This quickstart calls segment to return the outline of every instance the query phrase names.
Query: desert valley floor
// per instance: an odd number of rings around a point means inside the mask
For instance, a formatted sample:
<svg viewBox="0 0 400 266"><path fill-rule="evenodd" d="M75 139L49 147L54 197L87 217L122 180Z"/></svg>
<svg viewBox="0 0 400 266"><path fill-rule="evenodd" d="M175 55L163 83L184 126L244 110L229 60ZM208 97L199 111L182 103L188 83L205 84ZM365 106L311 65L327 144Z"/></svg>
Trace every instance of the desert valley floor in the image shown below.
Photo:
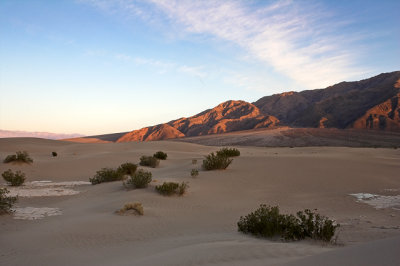
<svg viewBox="0 0 400 266"><path fill-rule="evenodd" d="M236 146L242 152L226 170L212 171L201 171L202 157L219 148L190 143L171 141L112 143L77 143L28 138L11 139L0 139L0 158L21 150L27 150L34 160L33 164L0 164L0 172L10 169L23 171L27 176L28 191L51 188L56 192L68 191L74 195L52 196L20 197L16 207L20 209L31 207L50 211L29 221L29 216L7 215L0 216L0 265L400 265L400 149L390 148L302 147L280 148ZM299 210L314 209L341 224L335 244L326 244L315 241L286 242L260 239L238 232L236 224L240 217L253 211L262 203L279 206L283 213L294 213ZM96 185L81 183L69 184L70 181L87 181L102 167L116 167L125 162L138 163L141 155L150 155L159 150L168 153L168 159L161 162L158 168L146 168L153 173L153 181L147 189L126 190L120 181ZM188 182L189 186L187 193L181 197L176 196L164 197L155 192L154 187L164 181ZM127 202L142 202L144 209L144 216L121 216L114 213ZM192 178L189 171L194 168L200 169L199 176ZM51 157L52 151L58 152L58 157ZM366 193L373 194L370 198L362 198Z"/></svg>

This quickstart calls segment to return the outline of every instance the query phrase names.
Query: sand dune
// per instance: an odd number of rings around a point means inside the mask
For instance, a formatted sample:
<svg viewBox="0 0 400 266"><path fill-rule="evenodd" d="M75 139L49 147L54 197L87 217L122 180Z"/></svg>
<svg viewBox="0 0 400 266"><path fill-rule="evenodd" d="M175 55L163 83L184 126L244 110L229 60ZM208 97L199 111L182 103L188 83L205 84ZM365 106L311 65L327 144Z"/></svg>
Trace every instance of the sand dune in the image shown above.
<svg viewBox="0 0 400 266"><path fill-rule="evenodd" d="M400 192L399 166L400 149L348 148L337 147L287 148L239 147L241 154L226 171L201 171L197 178L190 178L190 169L200 167L202 157L218 147L172 141L109 143L96 143L86 144L26 138L16 139L0 139L0 159L18 150L27 150L35 162L30 165L0 164L1 173L9 168L26 172L28 182L46 180L55 182L86 181L102 167L115 167L125 162L138 162L141 155L150 155L159 150L168 152L168 160L162 161L159 168L151 169L154 181L148 188L139 190L125 190L120 181L92 186L85 185L73 187L81 193L69 196L47 197L21 197L16 208L52 208L47 210L58 210L57 215L35 220L17 220L11 215L0 216L0 264L5 265L286 265L321 265L321 261L329 260L338 265L357 265L350 262L372 256L371 247L382 253L375 253L373 262L378 261L383 265L398 265L399 256L393 246L399 245L398 238L391 239L387 237L400 236L400 211L392 207L377 209L358 200L349 194L364 193L386 196L397 196ZM237 232L236 223L240 216L254 210L261 203L279 205L284 213L307 208L317 208L319 212L336 220L341 224L336 245L328 245L308 240L294 243L287 243L254 238ZM164 197L154 192L154 186L164 181L184 181L189 183L188 193L182 197ZM120 216L113 213L128 202L142 202L145 216ZM51 151L57 151L58 157L51 157ZM192 165L192 159L197 159L197 165Z"/></svg>

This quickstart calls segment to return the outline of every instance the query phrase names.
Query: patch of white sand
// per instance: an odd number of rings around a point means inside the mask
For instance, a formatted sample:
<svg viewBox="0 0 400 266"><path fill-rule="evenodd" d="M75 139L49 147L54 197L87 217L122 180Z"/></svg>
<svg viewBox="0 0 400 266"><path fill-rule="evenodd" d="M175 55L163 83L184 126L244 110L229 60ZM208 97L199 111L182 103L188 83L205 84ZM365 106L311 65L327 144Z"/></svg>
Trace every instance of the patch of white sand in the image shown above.
<svg viewBox="0 0 400 266"><path fill-rule="evenodd" d="M368 204L372 206L377 209L390 208L400 211L400 195L390 196L381 195L366 193L357 193L353 194L349 194L357 198L357 202L360 202Z"/></svg>
<svg viewBox="0 0 400 266"><path fill-rule="evenodd" d="M59 208L53 208L43 207L39 208L33 207L25 207L23 208L15 208L13 209L14 213L13 212L14 219L31 220L42 219L49 216L55 216L63 214Z"/></svg>
<svg viewBox="0 0 400 266"><path fill-rule="evenodd" d="M90 182L82 181L59 182L45 181L31 181L33 182L28 182L22 186L16 187L6 187L10 191L8 196L31 197L58 196L62 196L75 195L81 192L72 188L77 186L88 185L92 184Z"/></svg>

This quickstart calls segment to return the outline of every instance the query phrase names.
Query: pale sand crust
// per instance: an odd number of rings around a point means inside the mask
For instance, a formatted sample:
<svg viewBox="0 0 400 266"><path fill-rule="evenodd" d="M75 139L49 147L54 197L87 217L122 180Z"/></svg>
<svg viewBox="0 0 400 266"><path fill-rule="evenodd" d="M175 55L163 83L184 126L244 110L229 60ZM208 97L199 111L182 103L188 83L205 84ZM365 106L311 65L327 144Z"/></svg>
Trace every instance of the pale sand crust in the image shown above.
<svg viewBox="0 0 400 266"><path fill-rule="evenodd" d="M242 156L236 158L226 171L199 172L199 177L190 178L191 169L200 167L203 156L218 148L187 143L171 142L84 144L26 138L16 139L0 139L0 159L18 150L27 150L35 161L30 165L16 165L0 164L0 172L10 169L23 171L27 176L27 181L48 180L55 182L88 181L101 167L115 167L125 162L138 162L141 155L150 155L159 150L168 152L168 160L162 161L159 168L150 169L155 180L146 190L126 190L120 181L93 186L83 185L73 187L80 194L58 197L21 197L16 207L53 208L59 210L59 215L33 220L16 220L10 215L0 216L0 265L282 265L289 263L308 265L320 265L321 258L336 261L333 265L341 265L371 255L370 244L379 252L375 257L384 265L398 265L399 255L389 247L399 244L398 240L374 241L394 236L400 236L400 211L392 208L377 209L362 202L349 194L364 193L383 196L398 196L400 187L399 170L400 149L383 149L326 147L310 148L279 148L239 147ZM340 245L327 245L309 240L291 243L259 239L239 233L236 226L239 217L253 211L261 203L279 205L283 212L295 212L306 208L317 209L320 213L337 220L341 225L337 241ZM188 193L182 197L162 197L154 191L154 186L165 181L189 182ZM144 209L144 216L121 216L113 213L129 202L142 202ZM56 151L59 155L53 159L51 151ZM197 165L192 165L192 159L197 159Z"/></svg>

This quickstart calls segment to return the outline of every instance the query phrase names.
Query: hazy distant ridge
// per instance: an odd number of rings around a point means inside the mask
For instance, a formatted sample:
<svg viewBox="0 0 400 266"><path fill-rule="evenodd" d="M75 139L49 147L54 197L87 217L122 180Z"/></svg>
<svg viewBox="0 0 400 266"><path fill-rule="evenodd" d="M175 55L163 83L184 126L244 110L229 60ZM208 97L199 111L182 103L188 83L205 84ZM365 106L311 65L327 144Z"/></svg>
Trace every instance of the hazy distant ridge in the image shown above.
<svg viewBox="0 0 400 266"><path fill-rule="evenodd" d="M48 139L60 139L73 138L82 137L85 135L77 134L65 134L59 133L39 132L18 131L2 130L0 128L0 138L4 138L25 137L32 137Z"/></svg>

